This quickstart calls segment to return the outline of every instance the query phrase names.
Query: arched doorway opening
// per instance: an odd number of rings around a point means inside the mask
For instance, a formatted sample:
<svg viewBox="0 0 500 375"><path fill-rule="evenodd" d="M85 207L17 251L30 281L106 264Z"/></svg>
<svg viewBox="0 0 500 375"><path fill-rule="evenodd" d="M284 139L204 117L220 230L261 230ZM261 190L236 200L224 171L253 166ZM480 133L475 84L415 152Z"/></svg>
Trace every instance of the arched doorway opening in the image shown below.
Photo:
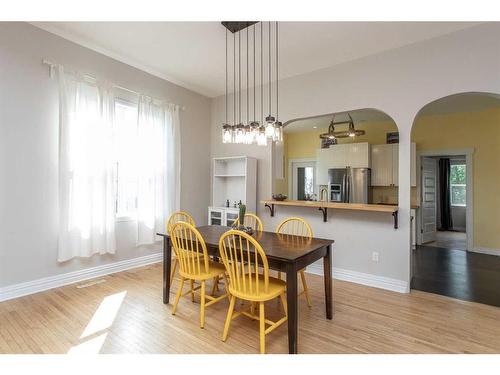
<svg viewBox="0 0 500 375"><path fill-rule="evenodd" d="M416 217L416 239L412 256L412 288L423 290L462 299L500 306L500 294L490 286L500 284L500 199L498 195L500 154L500 95L488 93L469 92L452 95L433 101L422 108L416 116L412 129L412 140L416 145L417 160L416 165L417 184L416 191L411 193L417 198L419 208Z"/></svg>

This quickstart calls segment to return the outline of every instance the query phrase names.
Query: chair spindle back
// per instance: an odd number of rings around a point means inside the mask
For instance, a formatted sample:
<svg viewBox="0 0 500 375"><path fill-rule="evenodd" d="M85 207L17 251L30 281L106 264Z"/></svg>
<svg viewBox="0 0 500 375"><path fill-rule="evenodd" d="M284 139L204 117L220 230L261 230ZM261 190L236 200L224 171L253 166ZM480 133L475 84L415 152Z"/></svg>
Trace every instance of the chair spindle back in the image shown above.
<svg viewBox="0 0 500 375"><path fill-rule="evenodd" d="M221 237L219 243L219 251L229 277L229 291L237 295L257 295L268 292L269 284L269 267L267 257L260 244L251 236L241 231L235 230L230 230ZM263 270L260 274L259 266Z"/></svg>
<svg viewBox="0 0 500 375"><path fill-rule="evenodd" d="M209 272L209 259L205 242L198 230L191 224L181 221L179 221L173 225L170 234L173 248L177 258L178 258L180 268L179 273L183 276L189 278L194 278L201 274Z"/></svg>

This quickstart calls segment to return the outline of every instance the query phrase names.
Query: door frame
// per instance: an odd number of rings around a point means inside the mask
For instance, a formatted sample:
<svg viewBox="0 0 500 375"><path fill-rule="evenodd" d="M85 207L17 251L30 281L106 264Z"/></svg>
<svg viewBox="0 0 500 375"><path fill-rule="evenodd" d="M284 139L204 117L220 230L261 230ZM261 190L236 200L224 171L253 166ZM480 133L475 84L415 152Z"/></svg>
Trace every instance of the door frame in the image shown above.
<svg viewBox="0 0 500 375"><path fill-rule="evenodd" d="M317 163L316 158L296 158L294 159L289 159L288 162L288 195L289 199L293 199L293 164L296 163L308 163L313 162L314 164L314 192L317 196L316 175L317 177Z"/></svg>
<svg viewBox="0 0 500 375"><path fill-rule="evenodd" d="M466 179L467 183L466 188L466 233L467 251L474 251L473 203L473 160L474 148L466 148L464 149L447 149L433 150L417 151L416 170L417 174L417 197L420 205L421 201L422 185L421 177L422 157L445 156L460 156L465 155L466 163ZM422 223L421 210L418 210L418 218L416 222L417 226L417 245L422 244L422 235L421 231Z"/></svg>

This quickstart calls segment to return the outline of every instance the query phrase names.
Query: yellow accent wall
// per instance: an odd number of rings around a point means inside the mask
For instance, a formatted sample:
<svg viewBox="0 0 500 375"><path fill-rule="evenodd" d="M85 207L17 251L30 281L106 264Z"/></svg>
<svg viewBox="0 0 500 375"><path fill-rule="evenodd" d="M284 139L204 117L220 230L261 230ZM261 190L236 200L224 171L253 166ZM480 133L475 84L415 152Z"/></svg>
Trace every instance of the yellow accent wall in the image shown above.
<svg viewBox="0 0 500 375"><path fill-rule="evenodd" d="M473 148L473 210L474 246L492 249L500 249L500 108L492 108L484 111L455 113L442 115L423 116L416 119L412 133L412 141L416 143L417 151L432 150L441 150Z"/></svg>

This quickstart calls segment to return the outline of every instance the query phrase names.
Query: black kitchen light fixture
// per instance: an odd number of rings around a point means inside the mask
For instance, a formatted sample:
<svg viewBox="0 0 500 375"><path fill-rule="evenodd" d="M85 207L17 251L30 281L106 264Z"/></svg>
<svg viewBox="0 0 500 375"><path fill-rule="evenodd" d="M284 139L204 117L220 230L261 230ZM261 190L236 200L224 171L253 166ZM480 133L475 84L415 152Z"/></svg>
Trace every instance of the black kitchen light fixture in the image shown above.
<svg viewBox="0 0 500 375"><path fill-rule="evenodd" d="M339 138L343 138L360 136L365 134L365 130L356 130L354 125L354 121L349 113L346 113L350 120L346 121L339 121L335 122L335 114L330 123L327 133L320 134L320 139L326 139L333 140ZM335 131L335 125L340 125L343 124L348 124L348 131Z"/></svg>
<svg viewBox="0 0 500 375"><path fill-rule="evenodd" d="M276 21L274 29L276 40L275 44L276 90L276 109L274 114L272 111L272 62L273 56L272 51L272 29L271 22L268 22L267 30L268 34L268 78L267 82L269 91L268 97L269 111L267 116L263 119L264 91L264 25L260 22L260 83L261 87L260 94L260 108L262 124L256 119L256 26L257 22L232 22L226 21L221 24L226 28L225 95L225 121L222 126L222 143L250 144L267 145L268 139L279 143L283 138L283 125L278 119L278 79L279 75L278 54L278 25ZM229 80L228 73L228 32L232 32L233 42L233 92L232 96L233 104L233 120L230 124L229 115L228 84ZM246 61L246 93L245 97L246 107L246 122L242 123L242 106L241 33L246 29L246 53L245 57ZM252 40L253 46L252 52L253 64L253 77L252 81L253 87L253 119L250 120L250 76L251 72L249 60L250 52L249 32L251 27L253 36ZM238 39L238 51L236 51L236 39ZM236 57L238 53L238 64L236 64ZM236 79L238 83L236 89Z"/></svg>

